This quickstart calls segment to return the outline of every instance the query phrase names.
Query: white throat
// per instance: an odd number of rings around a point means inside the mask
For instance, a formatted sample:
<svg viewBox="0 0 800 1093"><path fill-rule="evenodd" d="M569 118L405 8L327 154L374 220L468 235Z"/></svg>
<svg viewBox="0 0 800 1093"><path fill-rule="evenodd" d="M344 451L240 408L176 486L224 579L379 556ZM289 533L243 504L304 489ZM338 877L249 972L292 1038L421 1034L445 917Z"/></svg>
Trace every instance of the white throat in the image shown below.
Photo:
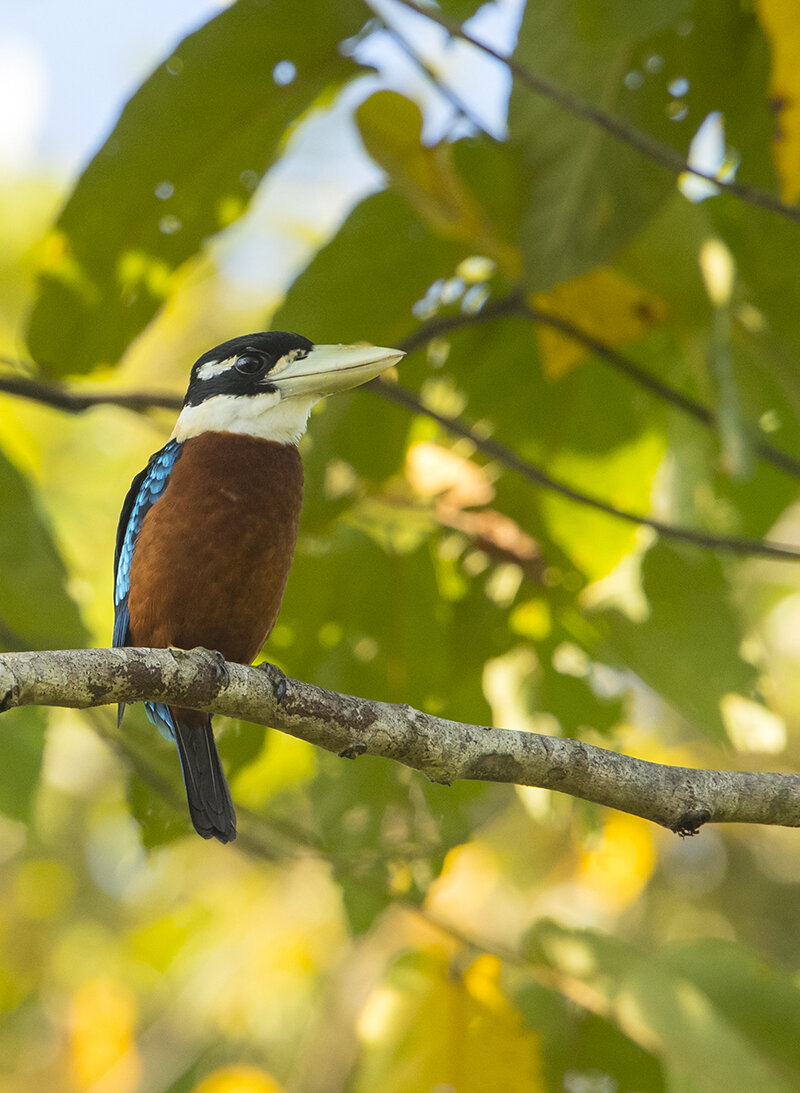
<svg viewBox="0 0 800 1093"><path fill-rule="evenodd" d="M305 433L310 412L318 397L297 397L281 399L277 391L253 396L216 395L194 406L185 406L181 411L171 437L181 442L210 431L237 433L283 444L296 444Z"/></svg>

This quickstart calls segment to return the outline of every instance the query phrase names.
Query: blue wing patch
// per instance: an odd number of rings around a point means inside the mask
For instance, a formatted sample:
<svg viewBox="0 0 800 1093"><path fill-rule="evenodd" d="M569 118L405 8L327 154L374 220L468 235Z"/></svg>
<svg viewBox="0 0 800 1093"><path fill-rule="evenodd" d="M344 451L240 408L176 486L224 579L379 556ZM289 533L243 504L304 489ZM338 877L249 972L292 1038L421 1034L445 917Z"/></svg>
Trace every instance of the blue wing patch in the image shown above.
<svg viewBox="0 0 800 1093"><path fill-rule="evenodd" d="M172 712L169 706L163 703L158 703L144 702L145 712L148 718L158 729L161 735L169 740L175 740L175 727Z"/></svg>
<svg viewBox="0 0 800 1093"><path fill-rule="evenodd" d="M146 514L163 493L167 485L172 468L182 452L182 443L172 440L151 458L146 468L134 480L125 501L118 529L115 562L115 608L116 612L114 646L126 645L128 616L127 599L129 589L130 569L136 542ZM124 616L124 627L120 624Z"/></svg>
<svg viewBox="0 0 800 1093"><path fill-rule="evenodd" d="M117 533L117 544L115 558L115 620L113 646L118 647L127 645L129 617L127 600L130 580L130 569L136 542L146 514L165 491L171 472L182 451L182 443L172 440L151 458L144 470L134 479L124 503Z"/></svg>
<svg viewBox="0 0 800 1093"><path fill-rule="evenodd" d="M114 566L114 585L115 617L113 639L113 647L123 647L129 644L129 620L128 597L130 582L130 569L137 539L147 512L158 500L166 489L171 471L182 452L182 443L171 439L163 448L152 457L142 472L134 478L124 503L118 526ZM174 733L169 707L147 703L146 710L148 716L165 736L173 737ZM120 705L118 713L118 724L122 719L124 705Z"/></svg>

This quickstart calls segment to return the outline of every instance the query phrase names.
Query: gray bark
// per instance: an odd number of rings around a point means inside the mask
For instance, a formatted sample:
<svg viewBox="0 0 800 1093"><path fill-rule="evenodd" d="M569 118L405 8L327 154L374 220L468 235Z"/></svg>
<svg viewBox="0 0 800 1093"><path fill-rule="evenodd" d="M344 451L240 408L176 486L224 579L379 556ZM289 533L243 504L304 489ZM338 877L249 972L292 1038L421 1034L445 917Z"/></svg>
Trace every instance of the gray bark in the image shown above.
<svg viewBox="0 0 800 1093"><path fill-rule="evenodd" d="M421 771L433 781L449 784L458 779L494 781L552 789L645 818L681 834L693 834L706 822L738 822L800 827L800 775L684 768L647 762L575 740L450 721L411 708L328 691L285 676L269 664L255 668L229 663L205 650L97 649L83 650L18 652L0 655L0 712L22 704L82 708L148 699L207 710L275 728L349 759L365 754L391 759Z"/></svg>

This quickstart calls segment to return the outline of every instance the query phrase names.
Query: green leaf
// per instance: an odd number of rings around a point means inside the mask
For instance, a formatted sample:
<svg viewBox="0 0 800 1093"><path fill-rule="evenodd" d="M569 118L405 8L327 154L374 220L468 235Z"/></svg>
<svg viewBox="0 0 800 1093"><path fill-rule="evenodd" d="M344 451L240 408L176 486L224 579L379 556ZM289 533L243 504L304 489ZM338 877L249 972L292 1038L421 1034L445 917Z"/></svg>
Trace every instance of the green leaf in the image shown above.
<svg viewBox="0 0 800 1093"><path fill-rule="evenodd" d="M673 330L682 332L707 324L710 316L710 305L702 278L698 259L700 248L711 232L708 203L692 204L676 190L619 256L618 268L636 282L656 295L666 303ZM664 378L676 383L676 372L685 385L692 378L680 373L682 364L676 344L671 359L665 359L662 365L667 371ZM653 254L658 254L660 260L653 262Z"/></svg>
<svg viewBox="0 0 800 1093"><path fill-rule="evenodd" d="M665 975L659 965L643 961L634 974L623 983L617 1002L623 1028L641 1021L658 1043L671 1068L704 1093L749 1093L757 1089L761 1093L789 1093L797 1086L783 1077L771 1061L763 1057L747 1036L742 1036L704 994L687 981ZM630 1007L630 1017L625 1011Z"/></svg>
<svg viewBox="0 0 800 1093"><path fill-rule="evenodd" d="M548 659L545 663L540 686L540 698L538 709L552 713L560 723L564 735L575 737L588 729L601 733L608 733L622 721L623 708L622 700L618 698L605 698L595 693L588 678L577 677L555 669L553 659ZM552 644L547 653L541 648L537 649L540 660L551 654Z"/></svg>
<svg viewBox="0 0 800 1093"><path fill-rule="evenodd" d="M506 796L502 788L467 782L450 787L435 786L421 775L399 765L368 756L351 761L328 755L320 756L319 773L308 789L316 825L329 847L351 928L358 933L370 928L376 916L397 896L418 903L440 871L447 849L467 839L477 820Z"/></svg>
<svg viewBox="0 0 800 1093"><path fill-rule="evenodd" d="M446 17L462 22L470 18L482 5L482 0L439 0L439 6Z"/></svg>
<svg viewBox="0 0 800 1093"><path fill-rule="evenodd" d="M602 616L608 628L607 643L609 655L615 655L618 662L635 672L698 729L721 743L727 739L720 712L720 698L731 692L752 697L757 683L757 669L741 660L742 625L730 602L730 589L719 561L711 554L697 550L675 548L661 542L648 552L642 566L643 588L650 607L648 618L638 624L616 612L607 612Z"/></svg>
<svg viewBox="0 0 800 1093"><path fill-rule="evenodd" d="M730 200L714 200L709 211L715 231L722 237L734 256L739 284L747 299L763 318L747 338L750 360L756 360L778 384L794 408L790 420L796 424L800 403L800 384L793 358L800 352L800 330L797 323L796 300L792 287L800 276L800 227L759 209L749 208L745 217Z"/></svg>
<svg viewBox="0 0 800 1093"><path fill-rule="evenodd" d="M548 1090L561 1090L581 1087L576 1083L585 1076L587 1090L636 1090L642 1093L665 1093L664 1069L654 1055L625 1035L611 1022L576 1006L561 994L525 980L514 993L513 1001L523 1015L527 1027L541 1035L543 1065Z"/></svg>
<svg viewBox="0 0 800 1093"><path fill-rule="evenodd" d="M85 170L45 246L40 296L31 317L28 334L31 353L51 375L85 372L102 363L114 363L170 295L173 271L198 251L204 239L224 228L244 212L262 175L280 152L283 133L325 92L342 84L353 72L353 64L338 51L339 41L358 32L366 12L355 0L330 3L314 0L304 4L302 38L298 38L297 7L291 0L240 0L182 42L131 99L106 143ZM275 68L281 63L295 66L286 69L287 83Z"/></svg>
<svg viewBox="0 0 800 1093"><path fill-rule="evenodd" d="M800 992L785 979L769 974L760 962L741 956L733 945L718 969L713 969L712 954L721 950L716 942L705 952L705 942L688 947L641 950L613 938L586 931L572 931L545 922L534 929L527 940L531 959L585 984L605 1002L609 1017L624 1033L663 1061L670 1074L670 1087L701 1093L787 1093L796 1087L796 1076L789 1078L783 1066L787 1057L786 1046L776 1048L780 1034L763 1035L768 1022L764 1015L755 1016L761 1001L776 1015L781 1005L787 1005L793 1023L800 1007ZM692 957L698 954L701 970L696 974ZM742 1019L745 1011L753 1018Z"/></svg>
<svg viewBox="0 0 800 1093"><path fill-rule="evenodd" d="M676 18L692 11L692 0L673 0L669 4L659 0L642 0L633 7L617 0L575 0L576 22L580 29L581 37L607 44L610 39L620 38L626 41L651 35L675 23Z"/></svg>
<svg viewBox="0 0 800 1093"><path fill-rule="evenodd" d="M229 781L231 781L240 770L256 760L263 749L267 732L266 727L235 719L223 722L225 729L217 738L217 747Z"/></svg>
<svg viewBox="0 0 800 1093"><path fill-rule="evenodd" d="M527 5L514 57L532 72L685 153L691 137L708 112L728 104L727 89L736 108L743 103L742 90L752 88L741 75L762 45L753 16L740 13L739 5L714 3L714 18L698 19L689 35L677 33L687 5L684 0L638 5L632 18L630 5L614 0L600 6L568 0L547 0ZM520 238L528 283L533 290L544 290L594 266L609 262L637 233L669 195L675 183L674 176L592 124L577 119L516 81L511 99L509 116L510 140L527 167L526 209ZM685 111L667 86L679 74L691 89ZM763 113L763 105L756 105L749 114Z"/></svg>
<svg viewBox="0 0 800 1093"><path fill-rule="evenodd" d="M762 1052L792 1070L795 1084L800 1083L800 990L791 976L768 965L764 960L740 945L718 939L700 939L666 950L663 961L671 968L701 989L739 1032L757 1045Z"/></svg>
<svg viewBox="0 0 800 1093"><path fill-rule="evenodd" d="M30 648L60 648L83 647L87 636L75 604L65 590L67 574L54 544L44 515L39 511L32 491L21 474L0 453L0 493L4 512L0 520L0 644Z"/></svg>
<svg viewBox="0 0 800 1093"><path fill-rule="evenodd" d="M305 479L302 530L312 533L327 533L330 522L353 504L354 496L401 471L411 422L407 412L382 400L375 392L362 391L327 400L312 417L304 462Z"/></svg>
<svg viewBox="0 0 800 1093"><path fill-rule="evenodd" d="M663 458L666 436L660 406L648 407L634 384L591 359L557 383L547 381L542 373L532 324L508 320L461 331L449 337L450 353L440 375L451 378L468 397L467 415L493 424L495 436L519 454L543 467L561 482L626 510L649 512L654 477ZM606 574L634 547L638 528L529 483L516 487L517 476L506 470L498 487L502 494L501 510L519 521L522 527L541 541L545 556L552 565L566 557L586 578L595 579ZM520 504L510 508L509 491L515 490ZM645 417L642 408L654 411Z"/></svg>
<svg viewBox="0 0 800 1093"><path fill-rule="evenodd" d="M481 669L486 656L504 651L509 640L504 620L478 586L474 598L453 603L439 599L436 572L427 545L411 542L411 549L398 549L388 542L385 550L369 534L340 524L326 540L300 538L275 639L285 641L281 660L291 674L342 691L410 704L472 722L484 722L488 712L481 690ZM265 649L269 658L272 642Z"/></svg>
<svg viewBox="0 0 800 1093"><path fill-rule="evenodd" d="M292 285L285 300L273 318L274 328L305 331L314 341L364 341L391 346L404 337L415 324L413 305L424 298L432 282L452 276L458 263L471 252L465 245L438 239L399 196L388 191L368 197L351 214L332 241L322 249Z"/></svg>
<svg viewBox="0 0 800 1093"><path fill-rule="evenodd" d="M550 434L555 442L546 468L557 480L628 512L649 513L654 480L665 453L665 436L659 413L644 418L637 412L635 388L618 377L610 377L596 366L583 370L574 384L560 386L558 404L554 405ZM590 580L606 575L635 547L638 531L637 526L566 499L553 492L546 492L541 501L551 535ZM592 408L603 405L602 414Z"/></svg>
<svg viewBox="0 0 800 1093"><path fill-rule="evenodd" d="M127 783L127 797L132 816L138 822L143 846L149 849L170 843L186 835L190 829L187 824L186 814L178 811L158 793L155 789L136 774L130 774Z"/></svg>

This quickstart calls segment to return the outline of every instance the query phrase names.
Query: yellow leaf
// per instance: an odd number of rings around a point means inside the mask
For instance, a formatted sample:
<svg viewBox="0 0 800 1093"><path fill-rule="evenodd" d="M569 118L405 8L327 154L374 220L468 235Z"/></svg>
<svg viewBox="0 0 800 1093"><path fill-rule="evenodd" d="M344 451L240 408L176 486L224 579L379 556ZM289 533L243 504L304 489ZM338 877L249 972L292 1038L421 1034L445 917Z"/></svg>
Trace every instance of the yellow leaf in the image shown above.
<svg viewBox="0 0 800 1093"><path fill-rule="evenodd" d="M613 911L621 910L635 900L649 879L655 865L656 856L650 825L645 821L624 813L612 813L605 824L599 844L584 855L580 867L580 881L599 896L604 906Z"/></svg>
<svg viewBox="0 0 800 1093"><path fill-rule="evenodd" d="M305 741L298 740L281 733L268 733L258 757L246 766L236 777L234 782L236 799L249 808L262 809L277 794L310 781L316 772L316 754L312 746Z"/></svg>
<svg viewBox="0 0 800 1093"><path fill-rule="evenodd" d="M534 641L542 641L547 638L552 628L552 620L549 602L544 599L536 597L522 602L515 606L511 613L509 623L511 631Z"/></svg>
<svg viewBox="0 0 800 1093"><path fill-rule="evenodd" d="M357 111L357 120L362 138L369 154L386 172L395 188L441 237L466 243L496 263L514 278L520 274L520 259L517 251L497 238L480 205L458 176L452 162L452 147L446 141L434 146L424 146L421 139L422 115L418 105L393 91L378 91L364 102Z"/></svg>
<svg viewBox="0 0 800 1093"><path fill-rule="evenodd" d="M194 1088L193 1093L283 1093L283 1088L272 1076L255 1066L243 1065L234 1065L221 1068L206 1077Z"/></svg>
<svg viewBox="0 0 800 1093"><path fill-rule="evenodd" d="M781 185L781 197L786 202L795 203L800 195L800 7L795 0L757 0L756 7L761 22L770 43L771 53L770 102L776 116L776 132L773 144L773 154Z"/></svg>
<svg viewBox="0 0 800 1093"><path fill-rule="evenodd" d="M500 961L490 956L479 957L461 976L456 973L441 949L407 955L396 964L387 982L371 995L359 1019L358 1030L363 1046L362 1062L355 1086L356 1093L428 1093L436 1089L451 1089L463 1093L484 1093L488 1090L512 1090L516 1093L542 1093L544 1086L540 1071L540 1045L538 1036L525 1028L522 1015L511 1006L499 985Z"/></svg>
<svg viewBox="0 0 800 1093"><path fill-rule="evenodd" d="M77 1089L97 1088L105 1093L132 1093L139 1085L141 1065L134 1038L134 1027L137 1016L136 1000L131 991L121 982L111 979L93 979L82 984L74 994L71 1005L70 1038L70 1055L73 1080Z"/></svg>
<svg viewBox="0 0 800 1093"><path fill-rule="evenodd" d="M641 336L664 319L667 311L666 304L658 297L646 292L611 269L599 268L562 284L549 292L532 295L530 303L533 308L566 321L592 337L612 347L618 346ZM545 324L540 324L537 329L539 346L545 374L553 379L569 373L591 353L583 344Z"/></svg>

